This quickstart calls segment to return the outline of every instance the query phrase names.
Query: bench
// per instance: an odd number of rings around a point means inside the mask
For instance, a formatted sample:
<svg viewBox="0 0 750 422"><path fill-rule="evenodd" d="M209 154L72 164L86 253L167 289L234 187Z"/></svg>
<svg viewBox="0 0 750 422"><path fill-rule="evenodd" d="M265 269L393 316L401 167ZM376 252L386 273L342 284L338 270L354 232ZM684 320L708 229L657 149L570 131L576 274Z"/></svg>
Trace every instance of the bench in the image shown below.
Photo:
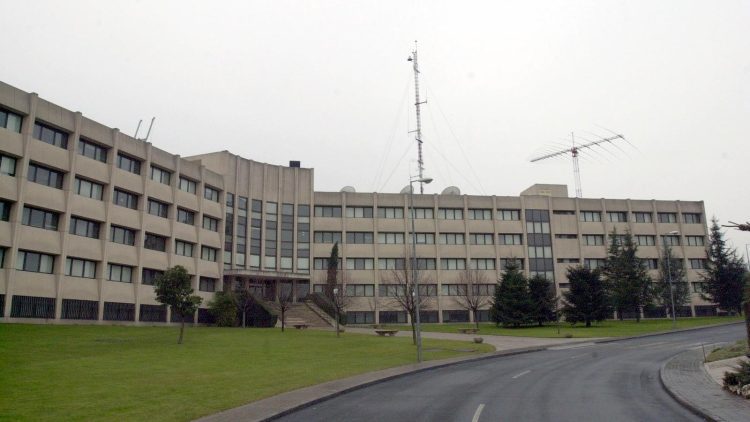
<svg viewBox="0 0 750 422"><path fill-rule="evenodd" d="M295 329L306 329L310 326L307 324L295 324L293 325Z"/></svg>
<svg viewBox="0 0 750 422"><path fill-rule="evenodd" d="M386 335L390 336L394 336L398 331L399 330L391 329L379 329L374 331L380 336L386 336Z"/></svg>
<svg viewBox="0 0 750 422"><path fill-rule="evenodd" d="M458 332L462 334L474 334L478 333L479 329L475 328L462 328L458 329Z"/></svg>

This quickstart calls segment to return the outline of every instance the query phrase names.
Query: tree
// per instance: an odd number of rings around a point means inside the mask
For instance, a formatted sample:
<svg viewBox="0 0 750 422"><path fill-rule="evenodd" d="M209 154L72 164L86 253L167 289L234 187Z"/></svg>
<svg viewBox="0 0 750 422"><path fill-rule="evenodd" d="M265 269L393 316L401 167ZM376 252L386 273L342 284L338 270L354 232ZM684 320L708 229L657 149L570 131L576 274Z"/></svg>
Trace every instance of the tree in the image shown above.
<svg viewBox="0 0 750 422"><path fill-rule="evenodd" d="M496 288L491 312L493 321L498 325L517 327L532 321L531 304L528 288L528 282L526 278L520 270L519 266L512 260L506 267L506 271L502 275L500 283Z"/></svg>
<svg viewBox="0 0 750 422"><path fill-rule="evenodd" d="M346 294L346 286L342 281L333 292L332 302L335 310L336 317L335 318L335 329L337 337L339 337L341 331L339 327L340 321L343 317L345 308L348 306L349 297Z"/></svg>
<svg viewBox="0 0 750 422"><path fill-rule="evenodd" d="M237 289L234 293L235 302L238 310L242 316L241 320L242 328L246 328L247 313L251 309L254 299L250 291L246 288L244 288L239 285L238 284Z"/></svg>
<svg viewBox="0 0 750 422"><path fill-rule="evenodd" d="M286 313L292 305L293 301L293 290L290 285L287 290L282 285L279 292L278 299L278 306L280 314L281 322L281 331L284 332L285 330L285 321Z"/></svg>
<svg viewBox="0 0 750 422"><path fill-rule="evenodd" d="M746 272L744 278L745 282L744 293L744 307L746 330L748 350L747 357L750 357L750 272Z"/></svg>
<svg viewBox="0 0 750 422"><path fill-rule="evenodd" d="M623 319L623 312L630 311L636 313L636 319L639 323L642 308L653 300L652 281L648 274L645 263L637 257L637 247L629 230L622 237L618 236L616 230L611 233L611 241L607 257L602 274L607 281L611 291L611 297L619 318Z"/></svg>
<svg viewBox="0 0 750 422"><path fill-rule="evenodd" d="M214 317L217 326L222 327L230 327L235 325L237 318L237 309L238 309L235 296L231 291L220 291L215 293L213 300L208 301L209 311Z"/></svg>
<svg viewBox="0 0 750 422"><path fill-rule="evenodd" d="M606 283L601 279L599 271L579 266L575 267L569 267L566 275L570 285L569 291L563 293L563 304L562 311L566 321L575 324L579 322L584 322L586 327L590 327L593 321L599 322L604 320L611 316L611 311Z"/></svg>
<svg viewBox="0 0 750 422"><path fill-rule="evenodd" d="M717 304L723 309L727 311L740 313L742 309L742 300L743 278L746 272L744 264L737 254L735 249L727 246L724 235L719 226L718 221L714 216L712 220L706 268L702 277L707 283L707 289L701 297Z"/></svg>
<svg viewBox="0 0 750 422"><path fill-rule="evenodd" d="M194 290L191 286L191 280L185 268L179 265L168 269L161 275L156 278L154 282L157 301L170 306L172 311L181 317L181 326L178 340L178 344L182 344L184 336L185 319L194 315L202 301L202 298L193 294Z"/></svg>
<svg viewBox="0 0 750 422"><path fill-rule="evenodd" d="M654 286L654 296L656 301L660 306L664 306L670 316L674 314L672 309L672 293L674 296L674 306L678 308L690 302L690 292L689 285L687 281L683 261L673 257L672 250L669 245L664 245L662 256L659 263L659 275L657 281Z"/></svg>
<svg viewBox="0 0 750 422"><path fill-rule="evenodd" d="M467 269L460 273L459 278L459 283L465 285L465 289L462 290L457 297L457 301L460 306L472 313L476 328L479 329L478 310L484 307L490 303L490 297L482 291L482 287L489 284L488 278L485 273L475 269Z"/></svg>
<svg viewBox="0 0 750 422"><path fill-rule="evenodd" d="M528 280L532 319L537 322L540 327L546 322L557 321L556 305L557 299L555 293L553 284L544 277L536 275Z"/></svg>
<svg viewBox="0 0 750 422"><path fill-rule="evenodd" d="M340 262L338 251L338 241L333 246L329 257L327 263L327 270L325 292L326 297L333 302L334 300L334 290L337 286L338 282L338 270Z"/></svg>
<svg viewBox="0 0 750 422"><path fill-rule="evenodd" d="M425 308L428 303L428 297L423 290L419 290L418 301L415 295L415 288L423 283L423 273L418 270L411 272L411 260L407 259L407 264L401 269L391 270L390 277L392 281L391 286L391 296L394 303L408 314L411 321L413 344L416 344L416 332L415 328L416 322L416 311L418 306L421 310Z"/></svg>

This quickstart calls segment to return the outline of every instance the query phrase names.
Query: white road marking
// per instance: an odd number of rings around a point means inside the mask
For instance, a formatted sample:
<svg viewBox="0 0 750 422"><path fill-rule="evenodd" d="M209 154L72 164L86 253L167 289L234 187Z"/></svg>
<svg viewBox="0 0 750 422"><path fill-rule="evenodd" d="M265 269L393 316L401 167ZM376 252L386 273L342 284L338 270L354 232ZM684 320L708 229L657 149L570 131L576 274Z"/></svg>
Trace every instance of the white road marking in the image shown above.
<svg viewBox="0 0 750 422"><path fill-rule="evenodd" d="M531 370L526 370L512 377L512 379L516 379L521 377L531 372Z"/></svg>
<svg viewBox="0 0 750 422"><path fill-rule="evenodd" d="M549 347L548 350L563 350L574 349L592 346L596 344L591 342L585 342L587 343L582 343L570 345L559 346Z"/></svg>
<svg viewBox="0 0 750 422"><path fill-rule="evenodd" d="M474 414L473 419L472 417L472 422L478 422L481 414L485 405L484 404L480 404Z"/></svg>
<svg viewBox="0 0 750 422"><path fill-rule="evenodd" d="M588 353L583 353L585 354L581 354L575 355L570 357L570 359L574 359L584 356L588 355Z"/></svg>

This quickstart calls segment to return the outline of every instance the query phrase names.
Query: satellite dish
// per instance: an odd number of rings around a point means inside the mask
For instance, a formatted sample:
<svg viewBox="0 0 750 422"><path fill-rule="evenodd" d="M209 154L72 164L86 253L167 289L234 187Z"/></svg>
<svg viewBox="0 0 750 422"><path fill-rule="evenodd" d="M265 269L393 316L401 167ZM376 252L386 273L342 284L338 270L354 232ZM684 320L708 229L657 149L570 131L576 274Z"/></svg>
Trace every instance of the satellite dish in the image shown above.
<svg viewBox="0 0 750 422"><path fill-rule="evenodd" d="M461 192L459 188L455 186L450 186L446 188L440 193L443 195L461 195Z"/></svg>
<svg viewBox="0 0 750 422"><path fill-rule="evenodd" d="M400 194L410 194L412 189L411 190L411 185L408 185L401 189Z"/></svg>
<svg viewBox="0 0 750 422"><path fill-rule="evenodd" d="M354 193L356 192L356 189L352 186L345 186L339 190L341 191L339 192Z"/></svg>

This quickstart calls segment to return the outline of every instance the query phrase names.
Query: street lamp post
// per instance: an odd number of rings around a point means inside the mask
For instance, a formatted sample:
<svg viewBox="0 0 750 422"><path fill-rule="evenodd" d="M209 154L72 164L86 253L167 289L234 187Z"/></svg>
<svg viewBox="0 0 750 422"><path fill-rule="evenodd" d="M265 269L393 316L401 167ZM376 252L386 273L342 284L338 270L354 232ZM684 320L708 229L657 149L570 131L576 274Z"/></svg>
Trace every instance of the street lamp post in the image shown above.
<svg viewBox="0 0 750 422"><path fill-rule="evenodd" d="M419 301L419 287L416 278L417 271L416 266L416 244L415 221L415 212L413 198L413 183L416 182L428 184L434 179L430 178L423 178L410 178L409 200L410 206L410 215L411 225L412 243L411 272L412 282L414 286L412 297L414 301L415 317L415 334L417 350L417 361L418 363L422 361L422 353L421 334ZM408 294L408 292L403 293Z"/></svg>
<svg viewBox="0 0 750 422"><path fill-rule="evenodd" d="M667 276L670 289L671 308L672 318L672 330L676 329L676 313L674 297L674 292L672 280L671 271L670 264L671 266L670 260L666 253L666 245L662 237L662 245L664 249L664 257L666 262ZM672 231L667 234L670 235L679 235L679 231Z"/></svg>
<svg viewBox="0 0 750 422"><path fill-rule="evenodd" d="M333 303L335 312L335 324L336 336L339 337L339 323L338 300L338 293L339 289L334 287L333 292L334 299Z"/></svg>

